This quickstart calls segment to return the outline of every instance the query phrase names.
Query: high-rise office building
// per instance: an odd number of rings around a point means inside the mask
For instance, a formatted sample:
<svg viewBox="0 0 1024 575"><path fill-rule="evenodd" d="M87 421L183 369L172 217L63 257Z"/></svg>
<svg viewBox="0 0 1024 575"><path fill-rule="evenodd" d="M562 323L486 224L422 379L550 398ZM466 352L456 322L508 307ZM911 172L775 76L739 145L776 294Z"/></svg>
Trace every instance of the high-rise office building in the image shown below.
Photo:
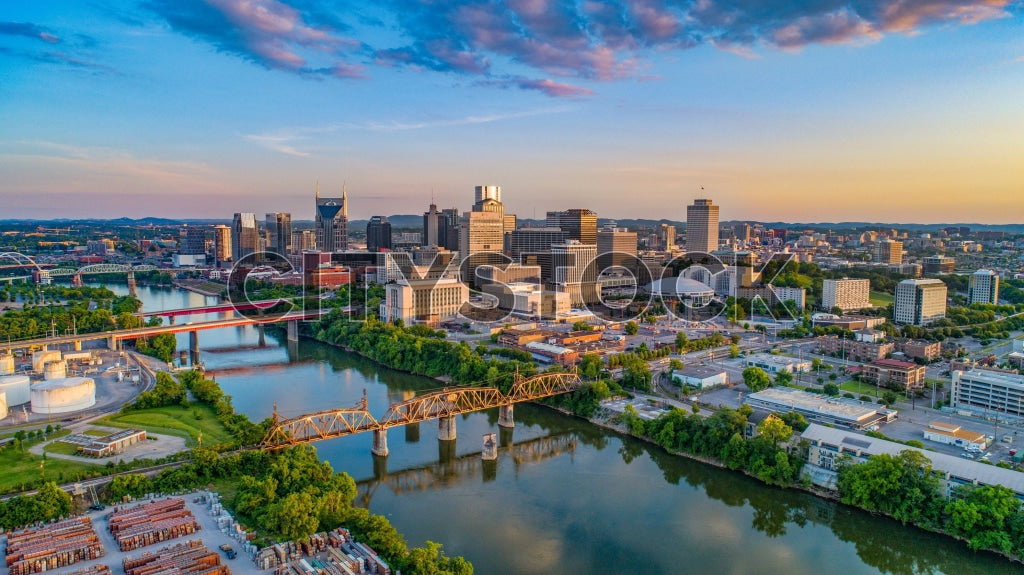
<svg viewBox="0 0 1024 575"><path fill-rule="evenodd" d="M629 231L625 228L605 228L597 232L597 252L599 271L615 267L623 267L635 273L637 249L637 233Z"/></svg>
<svg viewBox="0 0 1024 575"><path fill-rule="evenodd" d="M429 207L428 211L423 213L423 225L422 246L444 246L443 236L440 235L440 231L443 225L443 214L437 210L437 206L432 202Z"/></svg>
<svg viewBox="0 0 1024 575"><path fill-rule="evenodd" d="M460 221L459 212L457 208L441 209L442 220L439 224L438 233L438 238L439 246L455 252L460 249L459 229Z"/></svg>
<svg viewBox="0 0 1024 575"><path fill-rule="evenodd" d="M973 273L969 279L968 304L978 303L985 304L997 304L999 291L999 276L993 270L981 269Z"/></svg>
<svg viewBox="0 0 1024 575"><path fill-rule="evenodd" d="M902 264L903 260L903 244L901 241L887 240L883 240L876 243L875 261L888 264Z"/></svg>
<svg viewBox="0 0 1024 575"><path fill-rule="evenodd" d="M918 326L926 326L945 317L947 288L943 282L937 279L908 279L900 282L896 287L894 307L894 322L904 324L912 324Z"/></svg>
<svg viewBox="0 0 1024 575"><path fill-rule="evenodd" d="M839 307L844 312L870 307L870 279L856 279L844 278L842 279L825 279L822 283L822 295L821 308L826 311Z"/></svg>
<svg viewBox="0 0 1024 575"><path fill-rule="evenodd" d="M317 184L316 195L315 228L317 249L324 252L339 252L348 249L347 227L348 221L347 188L343 188L343 194L341 198L321 198Z"/></svg>
<svg viewBox="0 0 1024 575"><path fill-rule="evenodd" d="M232 241L232 228L224 225L218 225L214 227L214 254L216 263L220 264L231 259L233 254Z"/></svg>
<svg viewBox="0 0 1024 575"><path fill-rule="evenodd" d="M256 253L261 251L260 238L256 217L254 213L235 213L233 219L231 231L232 258L234 262L238 262L243 258L251 254Z"/></svg>
<svg viewBox="0 0 1024 575"><path fill-rule="evenodd" d="M589 209L571 209L563 211L555 211L547 212L547 228L559 228L569 234L569 239L575 240L583 244L596 245L597 227L597 214Z"/></svg>
<svg viewBox="0 0 1024 575"><path fill-rule="evenodd" d="M179 253L183 255L202 255L206 253L205 245L206 237L206 232L205 228L194 226L189 226L185 225L180 231L180 246Z"/></svg>
<svg viewBox="0 0 1024 575"><path fill-rule="evenodd" d="M568 233L559 228L523 228L505 234L504 251L512 258L518 261L521 255L536 254L549 252L552 244L563 243L569 238Z"/></svg>
<svg viewBox="0 0 1024 575"><path fill-rule="evenodd" d="M267 250L276 253L283 257L291 252L292 233L291 224L291 213L266 213L265 218L265 223L267 231Z"/></svg>
<svg viewBox="0 0 1024 575"><path fill-rule="evenodd" d="M367 251L376 252L388 250L392 249L391 225L386 216L372 216L367 225L366 231L367 243Z"/></svg>
<svg viewBox="0 0 1024 575"><path fill-rule="evenodd" d="M937 255L935 256L929 256L921 258L922 269L922 273L926 275L947 274L953 273L955 269L955 259L951 257Z"/></svg>
<svg viewBox="0 0 1024 575"><path fill-rule="evenodd" d="M675 239L676 233L676 229L674 225L671 225L662 223L659 228L660 244L664 251L672 251L676 249Z"/></svg>
<svg viewBox="0 0 1024 575"><path fill-rule="evenodd" d="M695 252L710 253L718 248L719 206L714 205L712 199L695 199L693 205L687 206L686 246L687 252Z"/></svg>
<svg viewBox="0 0 1024 575"><path fill-rule="evenodd" d="M572 305L582 305L589 300L595 300L599 296L596 288L597 276L597 266L593 264L597 256L597 249L596 244L585 244L576 240L571 239L561 244L553 244L551 248L552 274L552 282L557 290L569 294Z"/></svg>
<svg viewBox="0 0 1024 575"><path fill-rule="evenodd" d="M293 230L291 236L291 253L296 254L301 254L302 252L315 249L316 245L315 231L306 229L308 230Z"/></svg>
<svg viewBox="0 0 1024 575"><path fill-rule="evenodd" d="M475 186L475 196L474 203L478 204L488 199L492 199L501 202L501 186L485 185L484 186Z"/></svg>

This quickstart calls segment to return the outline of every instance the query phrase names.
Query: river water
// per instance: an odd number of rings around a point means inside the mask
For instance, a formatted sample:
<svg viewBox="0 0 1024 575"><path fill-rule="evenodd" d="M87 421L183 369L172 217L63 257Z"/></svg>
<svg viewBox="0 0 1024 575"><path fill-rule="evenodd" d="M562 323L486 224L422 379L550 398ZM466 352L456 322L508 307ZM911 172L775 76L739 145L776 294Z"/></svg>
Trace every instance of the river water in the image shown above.
<svg viewBox="0 0 1024 575"><path fill-rule="evenodd" d="M1021 566L991 555L971 553L963 544L801 493L768 487L742 475L667 454L661 449L541 407L522 405L515 407L516 428L511 432L501 431L498 462L483 462L479 456L483 433L499 433L496 410L458 417L456 442L439 442L434 422L389 431L390 457L374 458L370 453L371 436L367 434L316 443L320 456L358 481L360 504L387 516L412 545L431 540L443 543L447 553L465 555L480 574L608 574L617 573L826 574L897 573L996 574L1021 572ZM277 332L268 329L262 346L255 326L199 332L203 362L239 410L257 421L269 416L275 405L282 416L356 404L365 391L372 413L382 414L390 402L409 398L415 391L439 387L436 381L389 370L338 349L307 340L288 346ZM139 287L145 310L194 307L215 301L183 290ZM188 349L187 337L179 337L179 350ZM126 293L124 286L110 285L116 293Z"/></svg>

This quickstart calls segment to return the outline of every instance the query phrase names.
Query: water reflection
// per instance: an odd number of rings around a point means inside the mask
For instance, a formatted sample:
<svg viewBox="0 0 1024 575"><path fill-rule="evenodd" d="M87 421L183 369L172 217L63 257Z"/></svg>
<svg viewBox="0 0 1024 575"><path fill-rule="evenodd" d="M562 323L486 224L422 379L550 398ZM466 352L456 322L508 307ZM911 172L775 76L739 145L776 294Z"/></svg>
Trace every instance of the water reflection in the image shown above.
<svg viewBox="0 0 1024 575"><path fill-rule="evenodd" d="M1020 567L992 555L971 553L960 543L797 491L772 488L746 476L672 455L659 448L538 406L517 405L515 430L498 428L496 409L458 418L458 441L440 442L433 421L391 433L389 458L372 458L369 433L316 444L321 456L359 480L359 498L375 512L386 514L414 545L429 539L443 542L448 553L466 555L481 573L543 574L552 573L683 573L696 572L816 574L892 573L898 575L942 573L985 574L1018 573ZM266 329L263 349L256 328L204 331L200 339L206 363L240 411L257 420L269 415L275 400L283 413L293 415L357 402L365 389L373 413L383 413L389 403L419 391L441 387L439 382L379 367L364 358L309 341L287 345L277 330ZM205 298L181 291L140 288L145 309L167 309L201 305ZM496 431L499 438L499 460L485 463L479 456L481 436ZM571 438L575 448L554 454L540 446Z"/></svg>

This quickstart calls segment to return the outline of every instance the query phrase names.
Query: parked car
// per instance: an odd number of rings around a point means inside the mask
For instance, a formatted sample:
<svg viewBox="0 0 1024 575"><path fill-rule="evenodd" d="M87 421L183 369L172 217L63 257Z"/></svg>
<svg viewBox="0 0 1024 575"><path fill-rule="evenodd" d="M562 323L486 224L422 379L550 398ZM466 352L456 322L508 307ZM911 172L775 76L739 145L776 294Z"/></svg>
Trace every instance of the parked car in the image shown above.
<svg viewBox="0 0 1024 575"><path fill-rule="evenodd" d="M90 510L97 511L101 511L105 509L105 506L101 504L94 504L89 507Z"/></svg>
<svg viewBox="0 0 1024 575"><path fill-rule="evenodd" d="M228 544L222 544L220 547L221 550L224 551L228 559L233 559L236 557L236 553L234 549Z"/></svg>

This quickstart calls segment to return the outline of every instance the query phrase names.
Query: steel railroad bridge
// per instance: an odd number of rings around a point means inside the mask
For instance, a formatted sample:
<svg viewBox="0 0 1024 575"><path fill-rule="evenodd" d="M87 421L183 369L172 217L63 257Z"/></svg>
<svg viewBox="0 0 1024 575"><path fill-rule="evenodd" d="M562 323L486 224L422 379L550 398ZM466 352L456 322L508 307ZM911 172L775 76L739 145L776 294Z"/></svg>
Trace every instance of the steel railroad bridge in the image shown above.
<svg viewBox="0 0 1024 575"><path fill-rule="evenodd" d="M514 428L513 404L536 400L578 390L583 385L577 373L545 373L526 378L518 376L507 395L494 387L477 387L447 388L417 396L408 400L392 404L380 419L376 418L369 412L365 395L356 407L324 410L288 419L279 419L275 406L272 425L260 445L262 449L273 450L300 444L347 436L370 431L374 434L371 451L375 455L388 456L387 429L435 419L439 421L439 439L443 441L456 439L456 415L499 407L499 427Z"/></svg>

